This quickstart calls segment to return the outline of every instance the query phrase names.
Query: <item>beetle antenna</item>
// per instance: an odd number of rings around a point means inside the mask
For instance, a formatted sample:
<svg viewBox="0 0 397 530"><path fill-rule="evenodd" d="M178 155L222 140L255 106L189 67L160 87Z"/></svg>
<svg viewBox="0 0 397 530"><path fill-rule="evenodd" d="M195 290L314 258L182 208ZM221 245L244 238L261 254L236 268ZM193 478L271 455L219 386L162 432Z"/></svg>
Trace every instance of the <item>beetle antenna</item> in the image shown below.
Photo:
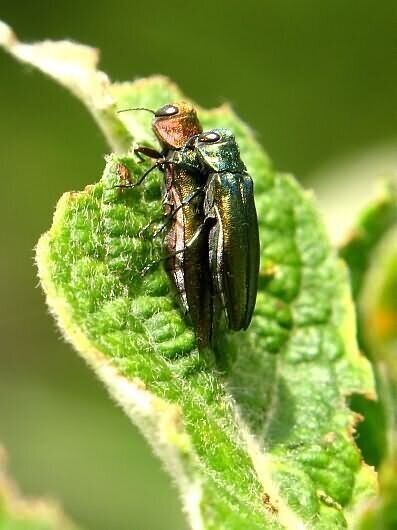
<svg viewBox="0 0 397 530"><path fill-rule="evenodd" d="M129 108L117 110L117 113L125 112L130 111L134 111L138 110L141 111L141 110L149 112L153 114L155 114L156 113L152 110L147 108L141 107L137 107L135 108Z"/></svg>

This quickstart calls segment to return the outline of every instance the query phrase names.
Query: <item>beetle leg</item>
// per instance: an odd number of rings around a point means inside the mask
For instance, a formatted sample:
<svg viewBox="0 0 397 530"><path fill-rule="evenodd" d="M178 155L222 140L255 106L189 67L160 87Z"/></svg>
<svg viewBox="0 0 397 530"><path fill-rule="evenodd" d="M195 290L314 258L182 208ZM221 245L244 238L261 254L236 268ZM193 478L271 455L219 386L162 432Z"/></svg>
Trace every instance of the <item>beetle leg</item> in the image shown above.
<svg viewBox="0 0 397 530"><path fill-rule="evenodd" d="M153 237L157 237L168 225L175 216L184 206L188 204L204 190L201 188L196 188L196 190L189 195L181 202L179 206L168 215L166 220L161 227L154 232Z"/></svg>
<svg viewBox="0 0 397 530"><path fill-rule="evenodd" d="M150 263L142 270L141 275L142 277L154 266L162 262L163 261L180 254L184 252L196 243L197 239L206 231L210 229L216 222L216 218L208 216L204 220L204 221L191 238L185 245L182 249L176 251Z"/></svg>
<svg viewBox="0 0 397 530"><path fill-rule="evenodd" d="M152 237L154 238L161 234L168 225L172 220L177 213L179 211L186 205L190 203L194 198L200 194L204 190L201 188L196 188L196 190L186 197L177 208L166 215L166 219L164 223L153 233ZM153 224L157 221L151 221L141 229L138 235L142 237L143 233ZM167 196L166 194L163 203L164 205L173 206L173 202L167 201Z"/></svg>
<svg viewBox="0 0 397 530"><path fill-rule="evenodd" d="M144 237L144 233L153 225L158 221L152 219L152 220L145 225L139 230L138 235L139 238L143 238Z"/></svg>
<svg viewBox="0 0 397 530"><path fill-rule="evenodd" d="M151 221L147 223L144 227L142 227L138 233L138 237L141 238L143 237L145 232L153 225L157 223L160 220L156 220L152 219ZM173 205L173 204L168 198L168 193L166 192L163 197L162 201L162 205L164 206L168 206L170 210L170 212L166 214L167 219L170 214L171 216L171 209ZM156 237L156 231L154 235L151 237Z"/></svg>
<svg viewBox="0 0 397 530"><path fill-rule="evenodd" d="M162 201L162 205L163 207L167 206L169 209L165 215L168 217L170 215L171 215L172 210L173 202L169 200L168 195L168 193L165 193L163 198Z"/></svg>
<svg viewBox="0 0 397 530"><path fill-rule="evenodd" d="M138 181L130 185L119 185L113 186L113 188L122 189L132 189L140 185L151 172L155 169L159 168L163 165L164 165L165 160L160 160L154 164L145 172L144 173Z"/></svg>
<svg viewBox="0 0 397 530"><path fill-rule="evenodd" d="M182 157L185 153L187 149L189 149L193 150L194 148L196 138L201 134L199 133L197 133L189 138L184 144L182 147L181 152Z"/></svg>
<svg viewBox="0 0 397 530"><path fill-rule="evenodd" d="M156 150L149 147L143 146L138 146L134 148L134 152L141 162L145 160L144 156L154 159L159 159L163 157L162 153Z"/></svg>

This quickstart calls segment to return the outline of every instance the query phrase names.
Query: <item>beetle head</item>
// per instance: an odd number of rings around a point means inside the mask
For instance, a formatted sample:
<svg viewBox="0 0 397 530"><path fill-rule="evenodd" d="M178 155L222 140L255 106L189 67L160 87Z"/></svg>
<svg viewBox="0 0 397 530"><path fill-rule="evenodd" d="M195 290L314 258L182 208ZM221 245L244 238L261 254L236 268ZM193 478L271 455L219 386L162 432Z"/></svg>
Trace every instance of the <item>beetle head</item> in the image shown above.
<svg viewBox="0 0 397 530"><path fill-rule="evenodd" d="M162 146L169 149L178 149L182 148L189 138L200 133L202 129L195 110L192 106L185 102L179 102L174 104L168 104L162 107L155 112L155 116L153 122L153 129Z"/></svg>
<svg viewBox="0 0 397 530"><path fill-rule="evenodd" d="M223 171L238 172L244 171L245 167L240 157L240 152L233 133L228 129L213 129L200 134L197 139L195 146L203 163L214 171L219 172Z"/></svg>

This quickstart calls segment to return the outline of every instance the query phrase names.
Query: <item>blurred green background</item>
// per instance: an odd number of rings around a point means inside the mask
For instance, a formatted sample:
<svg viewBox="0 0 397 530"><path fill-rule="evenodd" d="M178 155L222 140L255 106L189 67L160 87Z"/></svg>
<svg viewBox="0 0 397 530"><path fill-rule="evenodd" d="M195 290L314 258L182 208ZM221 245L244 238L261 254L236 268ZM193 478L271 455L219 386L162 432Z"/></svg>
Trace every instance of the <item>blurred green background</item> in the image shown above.
<svg viewBox="0 0 397 530"><path fill-rule="evenodd" d="M169 75L194 99L206 107L229 101L254 130L279 169L292 171L306 184L316 188L333 226L346 225L350 214L369 193L376 175L397 172L397 148L397 5L395 1L311 0L260 0L199 2L165 1L28 2L1 0L0 15L24 41L68 38L101 48L101 68L117 81L158 73ZM62 339L46 309L42 292L37 285L33 248L40 234L50 226L53 209L59 196L66 190L79 189L100 177L107 146L91 118L79 102L53 82L0 51L0 104L1 274L0 439L8 450L10 469L26 493L59 497L68 513L89 530L178 530L187 529L172 485L143 440L79 358Z"/></svg>

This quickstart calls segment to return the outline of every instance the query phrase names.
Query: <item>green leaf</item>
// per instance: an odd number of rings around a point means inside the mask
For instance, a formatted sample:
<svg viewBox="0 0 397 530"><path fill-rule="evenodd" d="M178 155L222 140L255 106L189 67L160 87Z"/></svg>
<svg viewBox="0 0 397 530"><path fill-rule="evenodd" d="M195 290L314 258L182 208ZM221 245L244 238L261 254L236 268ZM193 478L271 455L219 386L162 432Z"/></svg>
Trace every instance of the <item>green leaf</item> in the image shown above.
<svg viewBox="0 0 397 530"><path fill-rule="evenodd" d="M368 503L357 526L361 530L389 530L396 528L397 478L397 344L397 236L395 232L397 223L397 195L394 187L387 183L376 201L369 205L361 215L356 226L341 251L350 268L357 301L360 329L360 341L364 350L374 363L379 397L379 402L372 403L356 397L352 403L354 408L365 417L365 421L359 426L360 444L367 461L372 462L380 468L380 495Z"/></svg>
<svg viewBox="0 0 397 530"><path fill-rule="evenodd" d="M397 527L396 507L397 503L397 351L397 232L394 228L381 242L372 257L371 265L366 275L361 300L361 312L363 323L363 334L364 342L374 361L377 371L381 401L385 411L386 431L387 437L380 474L380 496L375 500L369 503L361 521L360 530L365 530L372 528L383 530L391 530Z"/></svg>
<svg viewBox="0 0 397 530"><path fill-rule="evenodd" d="M5 458L3 449L0 446L0 530L78 530L76 526L70 522L54 502L43 499L27 499L22 497L14 484L7 475L5 469Z"/></svg>
<svg viewBox="0 0 397 530"><path fill-rule="evenodd" d="M358 298L363 285L364 277L370 265L374 250L385 235L397 222L397 191L393 185L388 182L384 182L376 199L373 201L364 209L340 250L340 254L344 259L348 265L350 272L354 299Z"/></svg>
<svg viewBox="0 0 397 530"><path fill-rule="evenodd" d="M397 193L395 187L390 182L383 182L376 198L364 209L340 250L341 256L345 259L350 271L354 298L356 302L358 314L359 343L368 356L376 363L377 352L373 350L362 335L367 326L363 321L363 310L361 300L363 290L367 281L368 270L374 267L383 275L383 270L379 269L376 257L376 249L387 234L397 222ZM355 411L361 414L366 419L358 426L359 444L367 462L374 465L379 466L387 451L386 432L387 427L383 399L383 390L379 388L380 401L369 401L361 396L353 396L352 405ZM378 387L382 384L378 373L377 375Z"/></svg>
<svg viewBox="0 0 397 530"><path fill-rule="evenodd" d="M150 221L161 220L161 174L153 172L142 187L122 191L114 188L127 173L135 181L148 166L127 153L109 155L102 179L82 192L65 193L58 204L52 228L40 240L36 252L40 277L51 310L66 336L106 385L113 397L140 428L177 483L189 522L193 530L281 529L337 529L355 523L361 504L373 496L377 485L374 472L363 463L353 438L356 417L345 402L352 393L373 394L372 372L366 359L359 354L355 337L355 320L346 269L334 253L311 197L303 192L292 177L276 173L249 130L226 105L213 111L197 110L205 128L214 126L229 127L236 133L244 160L254 180L261 238L261 274L257 305L250 331L222 336L216 355L199 356L193 333L183 318L161 265L142 278L141 270L163 253L160 239L139 237L140 229ZM133 83L106 84L106 95L113 99L113 107L146 106L154 108L183 97L177 86L158 76ZM128 135L136 142L156 145L150 126L150 117L142 113L124 113L110 118L112 144L121 147ZM106 132L107 127L94 107L92 111ZM8 47L18 57L18 43ZM58 71L63 69L62 60L57 59Z"/></svg>
<svg viewBox="0 0 397 530"><path fill-rule="evenodd" d="M388 234L379 246L373 258L373 264L367 273L365 285L362 296L362 312L364 336L365 341L377 365L381 380L383 395L388 422L388 455L397 458L397 230Z"/></svg>

